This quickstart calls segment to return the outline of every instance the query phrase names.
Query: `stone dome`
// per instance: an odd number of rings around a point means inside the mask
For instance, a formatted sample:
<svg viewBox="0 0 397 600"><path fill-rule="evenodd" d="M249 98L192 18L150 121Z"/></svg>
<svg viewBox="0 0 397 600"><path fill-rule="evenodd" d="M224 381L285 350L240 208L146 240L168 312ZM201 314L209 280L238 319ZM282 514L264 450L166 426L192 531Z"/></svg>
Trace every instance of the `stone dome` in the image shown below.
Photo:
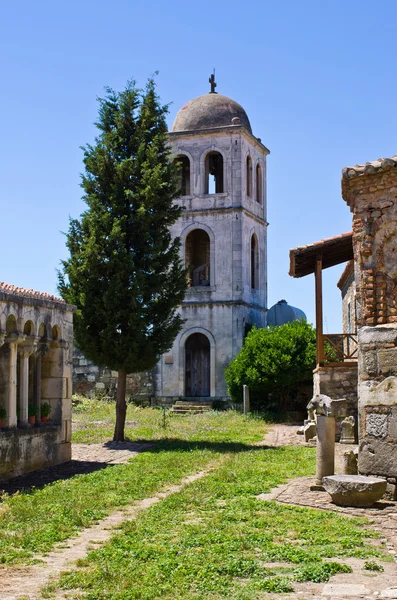
<svg viewBox="0 0 397 600"><path fill-rule="evenodd" d="M172 128L172 132L177 132L209 129L235 125L242 125L252 134L251 126L247 115L242 106L233 100L223 95L216 93L209 93L198 97L188 102L181 108L177 114Z"/></svg>
<svg viewBox="0 0 397 600"><path fill-rule="evenodd" d="M305 313L301 310L295 307L291 306L285 300L281 300L270 308L267 314L267 326L279 326L284 324L295 320L306 319Z"/></svg>

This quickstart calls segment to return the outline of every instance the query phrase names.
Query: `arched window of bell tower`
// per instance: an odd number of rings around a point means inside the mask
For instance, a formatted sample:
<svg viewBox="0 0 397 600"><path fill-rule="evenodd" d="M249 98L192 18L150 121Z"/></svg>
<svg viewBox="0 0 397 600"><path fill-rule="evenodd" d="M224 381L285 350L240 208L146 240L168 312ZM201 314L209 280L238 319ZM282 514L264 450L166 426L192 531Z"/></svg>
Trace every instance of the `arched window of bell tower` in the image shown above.
<svg viewBox="0 0 397 600"><path fill-rule="evenodd" d="M259 288L259 255L258 242L256 234L254 233L251 238L251 288L255 290Z"/></svg>
<svg viewBox="0 0 397 600"><path fill-rule="evenodd" d="M205 177L204 194L224 193L224 176L223 157L219 152L211 151L205 156Z"/></svg>
<svg viewBox="0 0 397 600"><path fill-rule="evenodd" d="M247 196L251 197L252 195L252 161L250 155L248 155L246 161L246 192Z"/></svg>
<svg viewBox="0 0 397 600"><path fill-rule="evenodd" d="M190 195L190 161L187 155L178 155L174 161L177 171L177 188L181 196L186 196Z"/></svg>
<svg viewBox="0 0 397 600"><path fill-rule="evenodd" d="M261 204L262 204L262 194L263 196L262 187L262 172L259 162L256 167L256 201Z"/></svg>
<svg viewBox="0 0 397 600"><path fill-rule="evenodd" d="M208 233L202 229L195 229L187 235L185 243L185 265L188 272L189 287L193 287L210 286L210 239Z"/></svg>

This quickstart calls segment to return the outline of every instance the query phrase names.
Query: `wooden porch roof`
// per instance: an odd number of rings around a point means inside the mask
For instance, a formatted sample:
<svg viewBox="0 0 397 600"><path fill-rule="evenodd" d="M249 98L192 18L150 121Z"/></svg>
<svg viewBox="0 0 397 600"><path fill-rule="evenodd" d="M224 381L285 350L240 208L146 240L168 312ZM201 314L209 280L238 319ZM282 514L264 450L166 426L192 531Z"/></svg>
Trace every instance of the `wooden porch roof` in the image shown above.
<svg viewBox="0 0 397 600"><path fill-rule="evenodd" d="M352 232L347 232L334 237L325 239L308 245L295 248L290 250L290 268L289 273L292 277L299 278L315 272L316 266L316 257L322 256L322 268L324 269L349 261L353 258Z"/></svg>

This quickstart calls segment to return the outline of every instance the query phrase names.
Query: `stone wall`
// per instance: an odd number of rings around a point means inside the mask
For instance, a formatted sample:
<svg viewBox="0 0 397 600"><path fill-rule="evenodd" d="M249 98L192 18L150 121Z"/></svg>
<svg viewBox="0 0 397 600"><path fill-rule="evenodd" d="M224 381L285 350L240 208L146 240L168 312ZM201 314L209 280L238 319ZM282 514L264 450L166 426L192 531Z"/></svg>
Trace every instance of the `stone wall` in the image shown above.
<svg viewBox="0 0 397 600"><path fill-rule="evenodd" d="M397 326L378 326L374 327L363 327L359 332L360 357L359 362L359 388L360 408L359 431L360 441L359 464L359 472L363 474L380 475L392 478L397 478Z"/></svg>
<svg viewBox="0 0 397 600"><path fill-rule="evenodd" d="M342 333L355 333L357 329L356 300L356 288L354 268L354 260L348 262L344 271L337 285L341 291L342 299Z"/></svg>
<svg viewBox="0 0 397 600"><path fill-rule="evenodd" d="M6 414L0 426L0 479L6 478L36 469L70 460L71 456L71 421L73 314L74 307L51 295L0 283L0 406ZM47 423L41 413L42 404L49 404L51 408Z"/></svg>
<svg viewBox="0 0 397 600"><path fill-rule="evenodd" d="M76 348L73 353L73 393L83 395L88 397L99 396L115 397L117 386L117 372L106 368L96 366L90 361ZM146 372L127 375L127 396L132 397L136 400L148 403L153 395L153 371Z"/></svg>
<svg viewBox="0 0 397 600"><path fill-rule="evenodd" d="M360 300L362 311L359 321L358 344L359 459L358 464L360 473L387 477L395 495L397 472L397 258L397 155L391 159L380 159L374 162L344 169L342 180L343 196L353 213L353 241L357 289L357 296Z"/></svg>
<svg viewBox="0 0 397 600"><path fill-rule="evenodd" d="M341 431L341 422L347 416L354 416L357 422L357 363L350 363L345 366L326 366L318 367L314 370L313 377L313 396L324 394L334 400L345 398L347 402L346 407L347 407L346 414L337 419L336 435L336 439L339 440Z"/></svg>
<svg viewBox="0 0 397 600"><path fill-rule="evenodd" d="M18 429L14 431L0 431L0 462L1 466L0 475L0 479L3 480L20 475L27 472L48 467L54 465L70 460L70 444L63 443L63 434L61 425L48 425L44 427L27 429Z"/></svg>

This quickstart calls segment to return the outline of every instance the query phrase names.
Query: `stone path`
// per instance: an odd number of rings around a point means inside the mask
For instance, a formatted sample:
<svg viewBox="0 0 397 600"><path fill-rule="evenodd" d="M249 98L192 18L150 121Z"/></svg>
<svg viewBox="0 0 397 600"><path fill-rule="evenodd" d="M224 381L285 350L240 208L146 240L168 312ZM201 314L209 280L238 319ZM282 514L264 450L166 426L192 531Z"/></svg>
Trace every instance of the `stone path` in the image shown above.
<svg viewBox="0 0 397 600"><path fill-rule="evenodd" d="M380 536L379 543L383 543L386 547L387 551L395 560L389 563L383 561L384 573L363 571L364 560L356 559L339 559L353 568L352 574L340 574L333 576L328 584L304 583L294 583L295 593L283 595L267 595L268 598L278 598L278 600L337 600L380 599L387 598L397 600L397 567L395 562L397 555L397 503L381 500L371 508L362 509L350 507L340 507L333 504L329 495L325 492L310 492L310 485L314 482L314 478L303 478L291 479L287 484L272 489L269 494L260 494L259 498L265 500L274 500L284 504L302 506L341 513L346 516L368 518L371 527L379 532ZM306 445L302 436L296 435L297 426L285 425L275 425L264 438L262 445L276 446L291 445ZM336 444L336 472L340 471L343 452L352 449L352 445Z"/></svg>
<svg viewBox="0 0 397 600"><path fill-rule="evenodd" d="M185 486L205 476L214 466L183 479L179 485L169 486L163 491L158 493L154 496L135 503L113 513L95 525L83 530L75 537L62 543L46 556L41 564L29 567L6 567L0 570L1 576L0 600L17 600L21 599L38 600L42 598L40 590L62 571L71 567L73 562L86 556L95 546L104 544L124 521L135 519L140 511L144 510L172 494L179 492ZM73 461L83 458L85 463L97 463L107 465L118 464L126 462L152 444L136 444L127 442L123 443L97 444L93 445L75 444L73 450ZM67 597L62 594L56 597L61 598ZM21 482L23 477L17 479Z"/></svg>

